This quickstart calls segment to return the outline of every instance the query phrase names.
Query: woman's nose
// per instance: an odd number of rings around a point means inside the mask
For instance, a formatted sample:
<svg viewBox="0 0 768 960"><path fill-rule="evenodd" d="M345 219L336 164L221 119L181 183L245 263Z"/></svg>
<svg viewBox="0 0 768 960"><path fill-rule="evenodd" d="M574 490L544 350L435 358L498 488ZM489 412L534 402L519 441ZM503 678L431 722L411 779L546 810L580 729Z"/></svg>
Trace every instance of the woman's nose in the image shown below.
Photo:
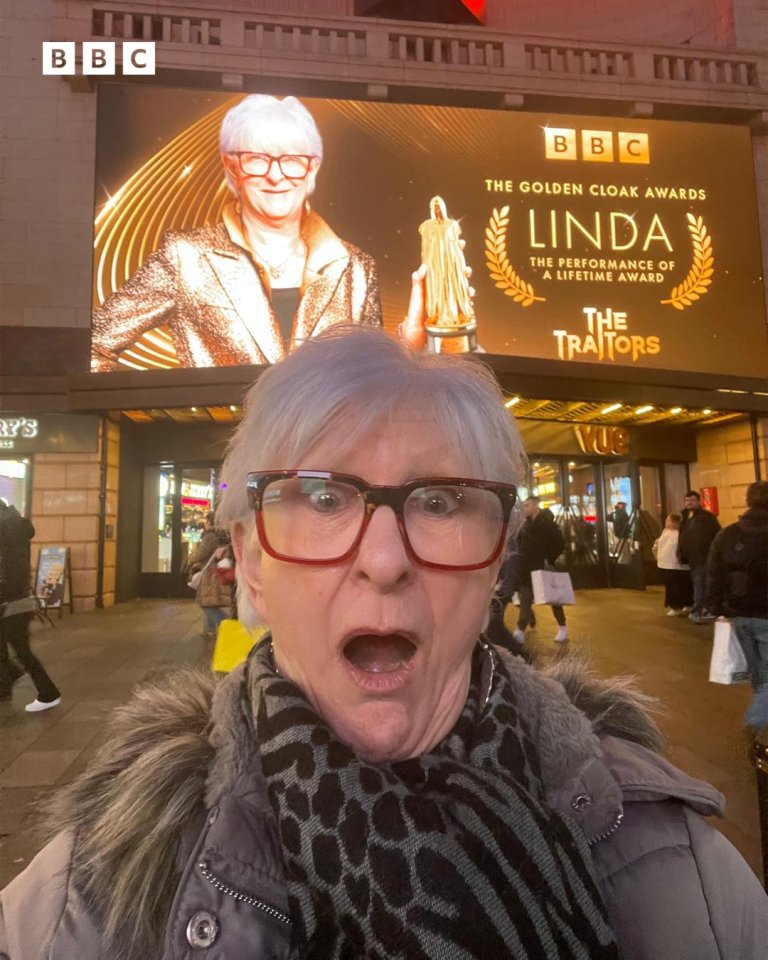
<svg viewBox="0 0 768 960"><path fill-rule="evenodd" d="M267 171L264 175L265 178L272 183L276 183L283 179L283 175L282 170L278 161L276 158L271 158L271 162Z"/></svg>
<svg viewBox="0 0 768 960"><path fill-rule="evenodd" d="M393 589L410 578L415 567L405 545L395 513L390 507L380 506L373 513L361 541L354 559L354 568L357 574L368 580L378 588L387 591Z"/></svg>

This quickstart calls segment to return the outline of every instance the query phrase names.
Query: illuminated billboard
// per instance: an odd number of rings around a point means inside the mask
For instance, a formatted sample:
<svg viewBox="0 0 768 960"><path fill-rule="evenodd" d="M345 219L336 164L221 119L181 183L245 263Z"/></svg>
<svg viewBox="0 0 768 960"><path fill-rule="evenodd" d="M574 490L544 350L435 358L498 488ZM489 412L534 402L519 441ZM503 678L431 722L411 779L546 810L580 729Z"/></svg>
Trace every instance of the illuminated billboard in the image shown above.
<svg viewBox="0 0 768 960"><path fill-rule="evenodd" d="M93 370L264 363L336 320L380 322L393 334L408 309L412 274L421 262L423 226L442 197L449 220L458 222L473 286L477 349L496 354L760 377L764 372L766 329L755 189L749 130L727 125L494 111L465 108L301 98L321 134L323 162L282 128L278 136L262 127L228 154L229 176L244 192L238 202L226 184L219 148L221 121L244 96L115 84L100 89L94 260ZM302 231L291 237L258 220L264 203L281 204L286 182L301 201Z"/></svg>

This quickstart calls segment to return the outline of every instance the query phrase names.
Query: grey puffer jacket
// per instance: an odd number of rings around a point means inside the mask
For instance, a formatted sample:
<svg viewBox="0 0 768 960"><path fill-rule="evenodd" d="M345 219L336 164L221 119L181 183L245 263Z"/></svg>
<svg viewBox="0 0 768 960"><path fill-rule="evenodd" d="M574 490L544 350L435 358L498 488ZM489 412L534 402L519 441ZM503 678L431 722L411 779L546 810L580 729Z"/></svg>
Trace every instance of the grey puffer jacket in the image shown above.
<svg viewBox="0 0 768 960"><path fill-rule="evenodd" d="M210 675L189 671L147 687L117 713L114 738L83 776L58 795L57 836L1 895L0 958L16 960L250 960L255 957L294 960L280 847L249 719L253 711L240 667L217 686ZM500 651L508 664L520 709L540 750L543 782L550 805L579 824L591 844L594 864L624 960L764 960L768 954L768 901L753 873L729 842L700 816L722 813L723 797L710 786L679 771L659 756L660 735L645 713L645 700L624 681L595 680L577 663L564 663L547 677Z"/></svg>

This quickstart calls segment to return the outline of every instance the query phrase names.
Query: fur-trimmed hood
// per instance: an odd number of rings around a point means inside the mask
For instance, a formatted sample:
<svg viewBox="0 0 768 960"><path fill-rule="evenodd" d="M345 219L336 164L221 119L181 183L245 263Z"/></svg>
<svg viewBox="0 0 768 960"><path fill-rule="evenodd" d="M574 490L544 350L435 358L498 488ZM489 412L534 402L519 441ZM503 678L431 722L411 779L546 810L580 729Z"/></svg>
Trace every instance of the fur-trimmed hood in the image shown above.
<svg viewBox="0 0 768 960"><path fill-rule="evenodd" d="M146 684L131 701L114 713L111 738L82 776L58 791L49 809L48 825L53 833L64 831L75 837L71 879L93 915L104 929L112 960L137 960L152 955L169 914L175 888L206 810L228 793L256 795L256 807L263 810L258 747L243 719L243 667L239 667L221 682L208 671L186 669ZM641 799L644 787L650 800L665 795L686 801L700 812L718 813L723 799L710 787L679 772L660 757L662 736L649 714L651 703L629 680L599 679L578 659L566 659L545 671L537 671L503 651L499 651L515 686L521 712L528 718L540 752L544 788L551 806L578 821L589 841L596 842L617 826L625 799Z"/></svg>

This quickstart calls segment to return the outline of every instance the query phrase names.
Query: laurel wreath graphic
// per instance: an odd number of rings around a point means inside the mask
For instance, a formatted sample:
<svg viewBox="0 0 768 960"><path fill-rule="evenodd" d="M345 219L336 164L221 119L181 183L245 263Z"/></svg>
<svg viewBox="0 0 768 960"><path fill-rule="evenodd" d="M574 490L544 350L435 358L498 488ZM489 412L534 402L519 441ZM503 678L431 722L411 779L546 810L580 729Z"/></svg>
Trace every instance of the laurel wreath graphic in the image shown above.
<svg viewBox="0 0 768 960"><path fill-rule="evenodd" d="M690 270L683 282L672 289L669 299L661 300L661 304L670 304L676 309L681 311L690 306L703 295L707 293L714 273L714 257L711 238L701 216L697 217L687 212L688 228L691 235L693 247L693 262Z"/></svg>
<svg viewBox="0 0 768 960"><path fill-rule="evenodd" d="M536 301L543 302L547 298L535 296L533 286L519 276L509 261L506 246L506 229L509 223L509 205L498 210L494 208L485 232L486 236L485 246L487 258L486 264L496 287L502 289L505 295L510 296L524 307L528 307Z"/></svg>

